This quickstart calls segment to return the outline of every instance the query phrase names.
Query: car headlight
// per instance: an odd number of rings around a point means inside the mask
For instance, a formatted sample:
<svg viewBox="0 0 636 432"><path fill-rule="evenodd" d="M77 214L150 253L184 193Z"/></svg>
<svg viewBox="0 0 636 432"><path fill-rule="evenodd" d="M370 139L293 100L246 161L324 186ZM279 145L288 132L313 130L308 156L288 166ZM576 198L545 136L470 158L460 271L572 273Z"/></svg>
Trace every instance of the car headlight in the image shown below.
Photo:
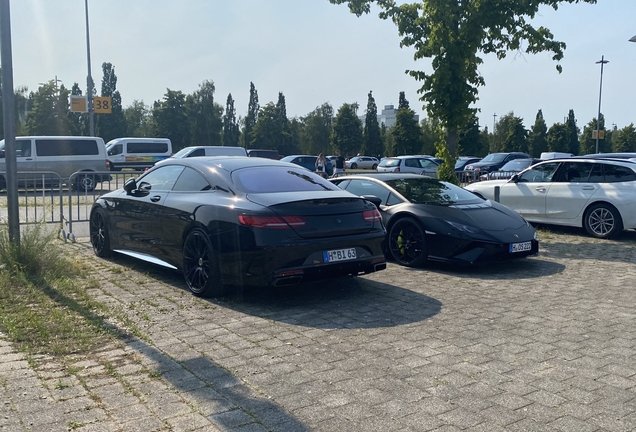
<svg viewBox="0 0 636 432"><path fill-rule="evenodd" d="M444 221L448 224L454 228L460 231L469 233L474 234L478 234L481 230L475 227L454 222L450 221Z"/></svg>

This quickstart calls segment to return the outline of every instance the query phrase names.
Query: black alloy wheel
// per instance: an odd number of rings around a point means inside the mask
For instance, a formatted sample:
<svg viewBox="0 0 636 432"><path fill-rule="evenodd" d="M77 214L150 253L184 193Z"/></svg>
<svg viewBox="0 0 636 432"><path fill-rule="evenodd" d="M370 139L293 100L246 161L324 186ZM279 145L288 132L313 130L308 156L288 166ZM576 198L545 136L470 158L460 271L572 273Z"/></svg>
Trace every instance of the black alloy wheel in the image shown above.
<svg viewBox="0 0 636 432"><path fill-rule="evenodd" d="M78 178L77 182L79 190L83 192L90 192L94 190L95 188L95 177L92 175L79 175Z"/></svg>
<svg viewBox="0 0 636 432"><path fill-rule="evenodd" d="M110 246L110 242L109 231L106 217L103 210L97 208L91 215L89 225L90 239L93 250L96 255L103 258L111 257L112 253L112 250Z"/></svg>
<svg viewBox="0 0 636 432"><path fill-rule="evenodd" d="M195 229L188 234L183 246L183 272L186 283L193 294L200 297L208 297L220 295L224 293L224 288L221 282L219 264L217 260L217 255L214 251L206 233L199 229Z"/></svg>
<svg viewBox="0 0 636 432"><path fill-rule="evenodd" d="M623 225L621 217L617 210L613 206L603 203L599 203L590 207L585 214L584 221L584 227L589 234L594 237L604 239L615 238L623 231Z"/></svg>
<svg viewBox="0 0 636 432"><path fill-rule="evenodd" d="M377 168L377 164L373 163L375 164L373 164L371 169L374 170L378 169Z"/></svg>
<svg viewBox="0 0 636 432"><path fill-rule="evenodd" d="M420 267L426 262L428 255L424 230L421 224L413 218L405 217L398 220L391 228L389 232L389 250L393 259L403 266L412 267Z"/></svg>
<svg viewBox="0 0 636 432"><path fill-rule="evenodd" d="M352 163L351 165L351 169L357 169L358 167L359 166L355 163Z"/></svg>

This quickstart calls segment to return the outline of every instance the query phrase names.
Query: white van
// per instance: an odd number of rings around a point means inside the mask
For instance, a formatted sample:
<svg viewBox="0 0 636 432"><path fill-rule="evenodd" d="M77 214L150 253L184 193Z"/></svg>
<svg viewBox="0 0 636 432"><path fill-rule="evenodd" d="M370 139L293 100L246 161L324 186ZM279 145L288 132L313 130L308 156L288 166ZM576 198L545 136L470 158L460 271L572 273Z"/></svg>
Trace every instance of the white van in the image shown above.
<svg viewBox="0 0 636 432"><path fill-rule="evenodd" d="M203 156L248 156L246 149L242 147L228 146L191 146L183 149L173 155L172 158L179 158Z"/></svg>
<svg viewBox="0 0 636 432"><path fill-rule="evenodd" d="M575 156L571 153L557 152L542 152L540 156L540 160L545 160L561 158L569 158Z"/></svg>
<svg viewBox="0 0 636 432"><path fill-rule="evenodd" d="M92 172L105 171L109 169L106 155L106 151L103 139L98 137L72 136L26 136L24 137L16 137L15 145L19 187L24 187L28 185L45 183L54 185L59 184L59 178L55 176L37 176L29 173L42 172L56 173L65 184L74 172ZM97 174L99 175L77 175L71 180L84 191L90 191L94 189L96 182L111 180L109 175ZM6 188L5 140L0 140L0 189Z"/></svg>
<svg viewBox="0 0 636 432"><path fill-rule="evenodd" d="M143 170L151 167L157 162L172 156L172 145L170 139L164 138L140 138L129 137L113 139L106 144L107 155L110 165L110 169L114 171L121 171L122 167L137 170Z"/></svg>

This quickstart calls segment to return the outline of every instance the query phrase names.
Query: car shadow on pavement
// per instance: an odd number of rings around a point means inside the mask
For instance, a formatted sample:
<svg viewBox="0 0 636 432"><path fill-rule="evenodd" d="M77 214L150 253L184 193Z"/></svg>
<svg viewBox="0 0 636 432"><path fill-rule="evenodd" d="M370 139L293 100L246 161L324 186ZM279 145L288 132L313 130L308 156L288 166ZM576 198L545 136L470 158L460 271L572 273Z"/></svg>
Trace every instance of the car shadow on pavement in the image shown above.
<svg viewBox="0 0 636 432"><path fill-rule="evenodd" d="M287 287L247 288L233 296L223 300L222 305L244 313L294 325L323 329L353 329L393 327L423 321L441 312L442 303L437 299L403 288L363 278L342 278Z"/></svg>

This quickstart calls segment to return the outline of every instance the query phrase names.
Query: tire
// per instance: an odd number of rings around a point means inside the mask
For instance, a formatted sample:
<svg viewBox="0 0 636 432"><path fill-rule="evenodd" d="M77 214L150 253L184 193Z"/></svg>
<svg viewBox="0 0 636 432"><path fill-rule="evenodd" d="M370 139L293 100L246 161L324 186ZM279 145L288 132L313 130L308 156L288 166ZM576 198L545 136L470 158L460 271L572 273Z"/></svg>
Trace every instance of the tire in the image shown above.
<svg viewBox="0 0 636 432"><path fill-rule="evenodd" d="M88 175L84 174L82 175L78 175L77 184L78 189L83 192L90 192L94 190L96 181L95 175Z"/></svg>
<svg viewBox="0 0 636 432"><path fill-rule="evenodd" d="M372 170L376 170L377 168L377 164L373 164L371 168Z"/></svg>
<svg viewBox="0 0 636 432"><path fill-rule="evenodd" d="M351 165L351 169L357 169L358 167L359 166L355 163L354 163L352 164Z"/></svg>
<svg viewBox="0 0 636 432"><path fill-rule="evenodd" d="M410 217L403 217L394 223L391 227L389 232L388 245L389 251L393 259L401 265L408 267L421 267L426 261L428 257L428 252L426 242L426 235L422 226L419 222Z"/></svg>
<svg viewBox="0 0 636 432"><path fill-rule="evenodd" d="M584 227L586 230L592 237L604 239L616 238L623 230L623 224L620 214L615 207L604 203L600 203L591 206L586 212L584 218Z"/></svg>
<svg viewBox="0 0 636 432"><path fill-rule="evenodd" d="M187 236L183 246L183 270L184 278L188 287L193 294L200 297L209 297L222 295L225 291L223 284L221 283L219 263L215 252L206 233L200 229L194 229Z"/></svg>
<svg viewBox="0 0 636 432"><path fill-rule="evenodd" d="M100 209L95 209L90 217L89 226L91 244L95 255L104 258L110 257L112 255L112 251L110 243L109 229L107 219L104 211Z"/></svg>

